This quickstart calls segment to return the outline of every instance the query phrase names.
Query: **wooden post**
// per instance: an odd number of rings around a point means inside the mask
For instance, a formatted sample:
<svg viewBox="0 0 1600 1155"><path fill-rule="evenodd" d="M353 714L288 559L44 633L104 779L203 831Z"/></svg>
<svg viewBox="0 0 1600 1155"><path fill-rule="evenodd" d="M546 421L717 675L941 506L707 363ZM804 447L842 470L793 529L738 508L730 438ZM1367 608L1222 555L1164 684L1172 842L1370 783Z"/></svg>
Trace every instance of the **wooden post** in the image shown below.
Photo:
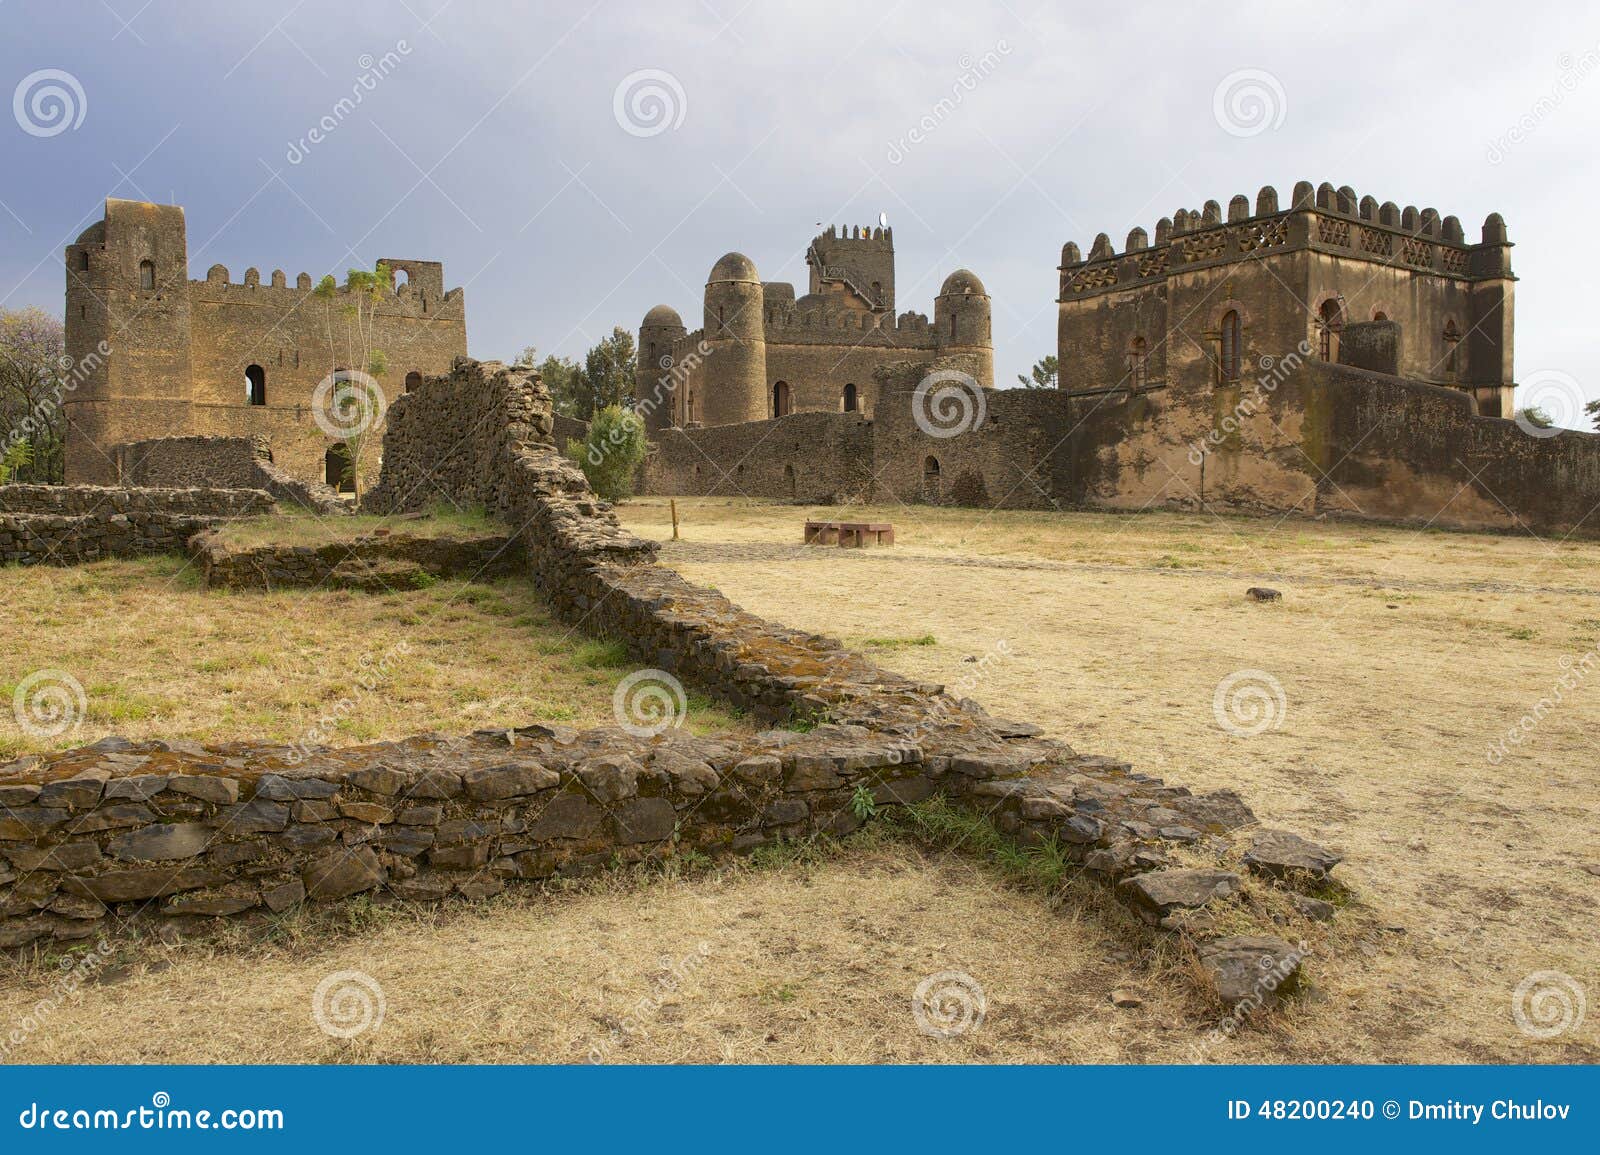
<svg viewBox="0 0 1600 1155"><path fill-rule="evenodd" d="M671 512L672 526L672 540L679 540L679 525L675 499L669 499L669 504Z"/></svg>

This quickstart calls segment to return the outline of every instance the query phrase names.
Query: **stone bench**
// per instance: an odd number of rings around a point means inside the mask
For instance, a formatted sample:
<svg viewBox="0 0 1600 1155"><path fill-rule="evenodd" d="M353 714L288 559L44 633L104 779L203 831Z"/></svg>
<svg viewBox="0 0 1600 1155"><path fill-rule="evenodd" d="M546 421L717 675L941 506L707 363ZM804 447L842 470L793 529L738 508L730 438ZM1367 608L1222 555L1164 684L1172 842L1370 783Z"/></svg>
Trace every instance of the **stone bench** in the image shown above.
<svg viewBox="0 0 1600 1155"><path fill-rule="evenodd" d="M831 521L806 521L803 540L805 544L837 545L841 547L858 548L871 545L894 545L894 530L891 523Z"/></svg>

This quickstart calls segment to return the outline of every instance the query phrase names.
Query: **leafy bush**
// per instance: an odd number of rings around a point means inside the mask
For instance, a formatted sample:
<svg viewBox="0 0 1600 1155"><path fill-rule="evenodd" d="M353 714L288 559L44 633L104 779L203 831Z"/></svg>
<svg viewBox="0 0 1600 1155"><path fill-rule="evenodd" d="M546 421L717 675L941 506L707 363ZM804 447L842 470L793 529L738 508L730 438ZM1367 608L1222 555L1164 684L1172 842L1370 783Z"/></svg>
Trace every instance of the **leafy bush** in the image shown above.
<svg viewBox="0 0 1600 1155"><path fill-rule="evenodd" d="M614 501L631 496L635 475L648 450L643 421L631 410L619 405L611 405L596 411L584 440L568 440L566 452L583 470L592 488L603 500Z"/></svg>

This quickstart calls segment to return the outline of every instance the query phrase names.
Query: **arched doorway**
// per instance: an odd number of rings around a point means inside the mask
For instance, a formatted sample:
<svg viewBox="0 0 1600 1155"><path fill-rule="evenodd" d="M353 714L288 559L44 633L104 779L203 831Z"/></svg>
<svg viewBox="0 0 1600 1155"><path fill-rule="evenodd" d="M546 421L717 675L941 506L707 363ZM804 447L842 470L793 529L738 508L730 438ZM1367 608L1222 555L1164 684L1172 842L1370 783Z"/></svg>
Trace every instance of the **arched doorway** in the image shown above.
<svg viewBox="0 0 1600 1155"><path fill-rule="evenodd" d="M938 504L941 499L941 465L936 457L930 455L925 458L923 473L923 500L930 504Z"/></svg>
<svg viewBox="0 0 1600 1155"><path fill-rule="evenodd" d="M792 400L790 387L787 382L780 380L772 386L772 417L780 417L788 415L792 412Z"/></svg>
<svg viewBox="0 0 1600 1155"><path fill-rule="evenodd" d="M325 454L325 479L328 486L342 493L354 493L355 488L353 472L350 468L350 460L347 447L343 443L337 442L329 446Z"/></svg>
<svg viewBox="0 0 1600 1155"><path fill-rule="evenodd" d="M422 376L419 371L414 370L407 373L404 382L404 388L406 392L410 392L415 387L420 385L422 380Z"/></svg>
<svg viewBox="0 0 1600 1155"><path fill-rule="evenodd" d="M258 364L251 364L245 371L245 378L248 403L252 406L266 406L266 374L264 368Z"/></svg>

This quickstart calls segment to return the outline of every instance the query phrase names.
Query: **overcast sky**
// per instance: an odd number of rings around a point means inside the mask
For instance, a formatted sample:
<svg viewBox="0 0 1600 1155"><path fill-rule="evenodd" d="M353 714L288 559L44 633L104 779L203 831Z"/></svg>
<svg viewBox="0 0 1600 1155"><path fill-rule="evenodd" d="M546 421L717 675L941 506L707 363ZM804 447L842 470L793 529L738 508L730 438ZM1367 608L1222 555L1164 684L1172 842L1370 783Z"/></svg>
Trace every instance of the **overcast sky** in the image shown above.
<svg viewBox="0 0 1600 1155"><path fill-rule="evenodd" d="M0 0L0 89L14 95L11 120L0 119L0 299L62 309L62 247L99 216L105 195L180 203L187 211L191 278L220 262L239 280L248 266L318 275L392 256L443 260L447 285L467 287L469 349L478 357L511 357L526 344L575 357L614 324L634 329L649 306L666 301L694 328L705 274L723 251L744 251L768 280L806 281L802 254L818 223L869 223L885 211L896 230L899 308L929 312L942 276L963 265L980 275L993 297L998 384L1055 349L1055 271L1062 243L1108 232L1120 248L1128 228L1271 182L1285 199L1299 178L1459 216L1473 241L1486 214L1500 210L1517 245L1517 378L1559 383L1539 399L1565 423L1578 423L1560 380L1600 397L1600 361L1592 309L1600 130L1600 4L1153 4L752 2L545 4L431 0L246 5L198 0ZM74 107L67 114L30 98L54 85ZM1225 81L1241 102L1217 104Z"/></svg>

